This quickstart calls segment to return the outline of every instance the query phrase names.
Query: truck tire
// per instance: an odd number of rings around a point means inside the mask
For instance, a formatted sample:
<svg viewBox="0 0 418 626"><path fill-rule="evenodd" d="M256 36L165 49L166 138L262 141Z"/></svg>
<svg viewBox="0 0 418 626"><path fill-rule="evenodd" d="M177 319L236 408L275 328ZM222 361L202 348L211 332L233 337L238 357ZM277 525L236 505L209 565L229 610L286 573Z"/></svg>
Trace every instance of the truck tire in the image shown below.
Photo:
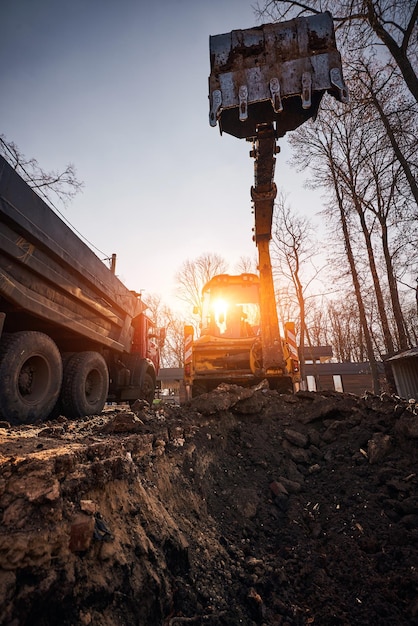
<svg viewBox="0 0 418 626"><path fill-rule="evenodd" d="M109 375L107 365L104 359L98 352L90 351L75 353L68 359L64 369L61 396L60 402L62 411L66 417L74 418L101 413L107 399L109 383Z"/></svg>
<svg viewBox="0 0 418 626"><path fill-rule="evenodd" d="M0 342L0 410L2 417L15 424L26 423L32 423L47 417L55 405L60 393L62 378L62 362L60 353L54 341L44 333L33 331L22 331L3 335Z"/></svg>
<svg viewBox="0 0 418 626"><path fill-rule="evenodd" d="M155 386L154 381L152 377L149 373L145 373L141 382L140 397L141 399L145 400L152 406L155 394Z"/></svg>

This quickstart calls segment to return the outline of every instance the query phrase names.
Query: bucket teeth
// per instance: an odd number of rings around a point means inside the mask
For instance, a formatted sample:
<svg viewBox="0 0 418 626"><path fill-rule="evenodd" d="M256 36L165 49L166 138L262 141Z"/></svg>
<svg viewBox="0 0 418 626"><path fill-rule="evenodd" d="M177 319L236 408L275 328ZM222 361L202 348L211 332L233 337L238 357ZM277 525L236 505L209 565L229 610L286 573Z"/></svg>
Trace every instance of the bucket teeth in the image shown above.
<svg viewBox="0 0 418 626"><path fill-rule="evenodd" d="M302 77L302 91L301 95L302 103L302 109L309 109L311 106L312 81L312 79L310 72L303 72Z"/></svg>
<svg viewBox="0 0 418 626"><path fill-rule="evenodd" d="M273 109L275 113L279 113L283 111L283 107L280 92L280 84L279 79L275 77L270 80L270 90Z"/></svg>
<svg viewBox="0 0 418 626"><path fill-rule="evenodd" d="M239 117L240 121L246 121L248 117L248 89L246 85L242 85L239 89Z"/></svg>
<svg viewBox="0 0 418 626"><path fill-rule="evenodd" d="M219 113L222 103L222 95L220 90L214 90L212 94L212 105L209 116L210 126L214 127L217 125L217 121Z"/></svg>
<svg viewBox="0 0 418 626"><path fill-rule="evenodd" d="M343 79L342 74L339 68L335 67L335 68L330 69L330 81L333 86L337 89L339 96L339 100L344 103L348 103L349 99L348 90Z"/></svg>

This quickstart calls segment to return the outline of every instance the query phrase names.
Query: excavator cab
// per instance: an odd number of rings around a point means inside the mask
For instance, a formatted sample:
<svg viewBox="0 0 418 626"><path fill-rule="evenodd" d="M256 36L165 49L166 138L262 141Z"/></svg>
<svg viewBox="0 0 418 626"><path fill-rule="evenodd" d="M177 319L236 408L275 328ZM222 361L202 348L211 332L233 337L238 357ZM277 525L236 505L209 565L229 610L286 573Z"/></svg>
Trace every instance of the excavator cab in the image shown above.
<svg viewBox="0 0 418 626"><path fill-rule="evenodd" d="M296 18L285 22L269 24L210 37L210 67L209 88L210 110L209 119L211 127L219 124L220 131L241 138L251 139L256 136L257 127L261 124L274 123L276 138L284 136L286 132L295 129L310 118L316 116L324 93L328 92L342 102L348 102L348 92L342 76L341 58L336 46L332 15L327 12L311 16Z"/></svg>
<svg viewBox="0 0 418 626"><path fill-rule="evenodd" d="M260 322L259 291L259 279L257 275L249 273L244 273L237 276L232 276L225 274L214 276L202 289L202 324L201 335L208 335L225 338L238 339L257 336Z"/></svg>

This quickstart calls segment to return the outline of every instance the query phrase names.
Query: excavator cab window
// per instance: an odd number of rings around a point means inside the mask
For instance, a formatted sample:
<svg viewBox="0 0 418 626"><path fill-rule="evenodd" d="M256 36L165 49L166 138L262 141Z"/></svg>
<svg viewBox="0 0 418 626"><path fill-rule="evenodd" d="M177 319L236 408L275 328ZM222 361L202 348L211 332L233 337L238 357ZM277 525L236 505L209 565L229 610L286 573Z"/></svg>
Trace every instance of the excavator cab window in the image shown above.
<svg viewBox="0 0 418 626"><path fill-rule="evenodd" d="M222 285L217 288L213 286L203 294L203 325L202 334L228 338L239 338L256 336L259 331L260 317L258 285L251 285L247 283L243 285L238 284L230 285Z"/></svg>

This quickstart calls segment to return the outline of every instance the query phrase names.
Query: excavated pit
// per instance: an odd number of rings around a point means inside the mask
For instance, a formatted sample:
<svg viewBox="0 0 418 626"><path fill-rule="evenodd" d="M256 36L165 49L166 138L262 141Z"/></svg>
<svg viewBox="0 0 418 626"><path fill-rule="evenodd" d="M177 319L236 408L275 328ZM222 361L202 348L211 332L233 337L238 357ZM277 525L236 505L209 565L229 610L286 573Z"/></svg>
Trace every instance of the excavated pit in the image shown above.
<svg viewBox="0 0 418 626"><path fill-rule="evenodd" d="M162 404L151 409L143 406L105 410L102 415L75 421L64 418L31 426L11 427L5 422L0 422L0 624L11 626L211 625L349 626L373 624L397 626L418 624L418 517L417 468L418 420L416 404L385 396L301 392L291 397L260 387L250 390L227 385L184 406Z"/></svg>

